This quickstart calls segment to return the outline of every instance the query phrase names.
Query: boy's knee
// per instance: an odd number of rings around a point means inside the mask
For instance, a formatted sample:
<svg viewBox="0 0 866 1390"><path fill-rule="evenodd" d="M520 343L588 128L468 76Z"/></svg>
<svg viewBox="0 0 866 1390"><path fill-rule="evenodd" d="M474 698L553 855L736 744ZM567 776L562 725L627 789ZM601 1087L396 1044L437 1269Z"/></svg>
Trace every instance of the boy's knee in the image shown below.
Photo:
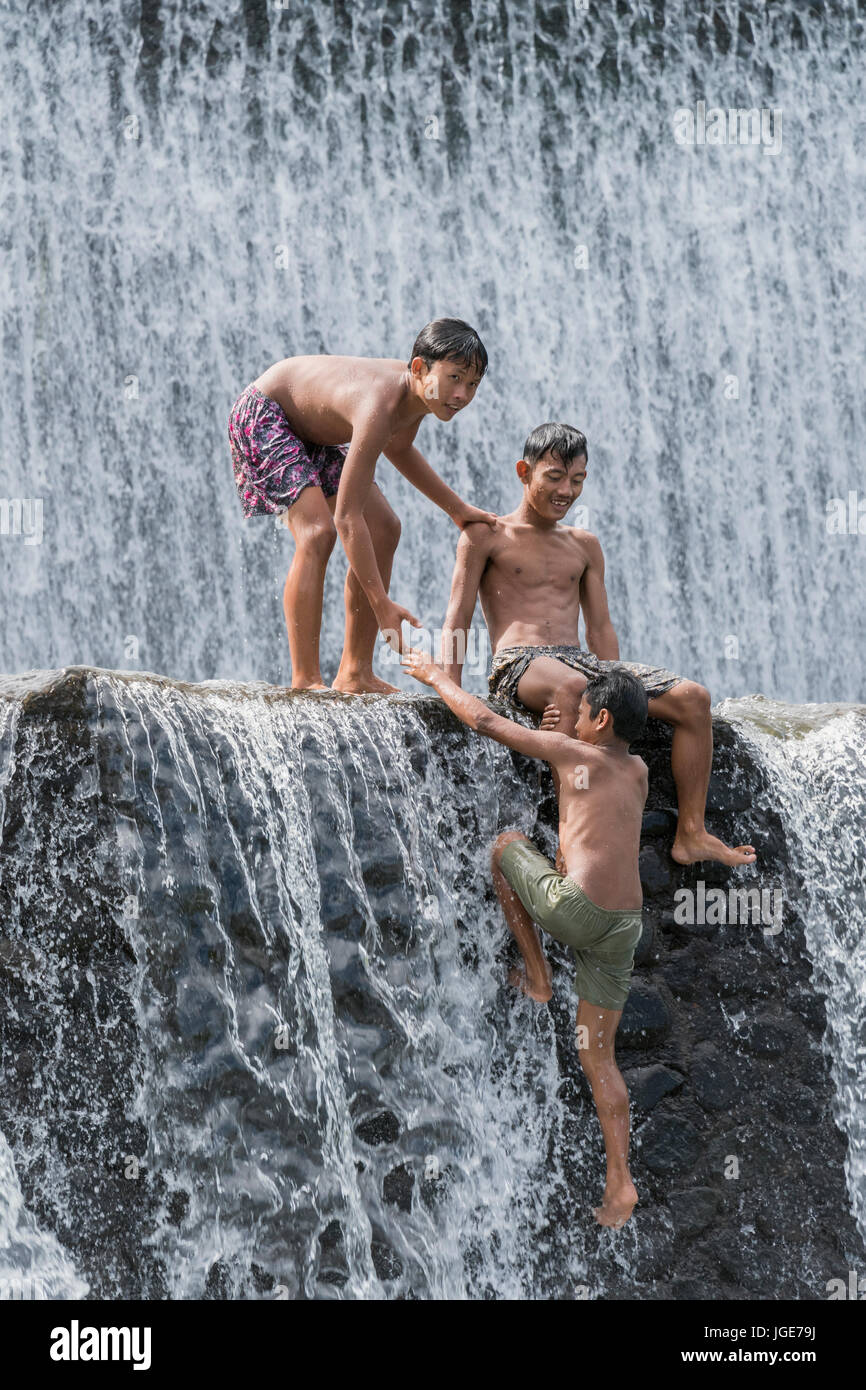
<svg viewBox="0 0 866 1390"><path fill-rule="evenodd" d="M709 691L704 686L692 681L683 682L678 694L678 701L681 709L686 716L692 719L704 719L709 717L711 708L711 699Z"/></svg>
<svg viewBox="0 0 866 1390"><path fill-rule="evenodd" d="M390 550L396 549L400 539L402 527L399 517L391 511L382 521L380 533L383 544Z"/></svg>
<svg viewBox="0 0 866 1390"><path fill-rule="evenodd" d="M318 557L327 558L333 550L337 537L337 531L333 521L317 520L304 528L300 536L296 538L296 544L304 550Z"/></svg>
<svg viewBox="0 0 866 1390"><path fill-rule="evenodd" d="M610 1047L600 1047L589 1042L585 1045L578 1044L578 1056L581 1067L589 1079L600 1074L607 1068L615 1064L615 1057L613 1051Z"/></svg>
<svg viewBox="0 0 866 1390"><path fill-rule="evenodd" d="M492 848L491 857L493 864L497 865L506 846L515 841L528 841L528 837L522 832L513 830L509 830L501 833L497 838Z"/></svg>
<svg viewBox="0 0 866 1390"><path fill-rule="evenodd" d="M568 676L564 676L552 693L551 702L558 706L563 713L577 713L587 683L585 677L576 672Z"/></svg>

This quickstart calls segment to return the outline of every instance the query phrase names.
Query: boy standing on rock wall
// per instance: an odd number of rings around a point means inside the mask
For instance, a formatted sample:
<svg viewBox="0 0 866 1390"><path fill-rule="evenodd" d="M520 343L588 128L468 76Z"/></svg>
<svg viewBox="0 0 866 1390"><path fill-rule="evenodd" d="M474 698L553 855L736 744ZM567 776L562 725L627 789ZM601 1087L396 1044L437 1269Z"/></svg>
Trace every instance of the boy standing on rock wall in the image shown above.
<svg viewBox="0 0 866 1390"><path fill-rule="evenodd" d="M628 1168L629 1106L627 1088L615 1060L614 1039L629 990L635 949L642 933L642 894L637 858L648 777L646 764L628 748L645 731L648 700L640 679L620 668L590 681L582 693L573 733L532 730L494 713L484 703L460 689L443 668L414 650L404 654L404 666L416 679L433 687L455 714L471 728L527 756L545 760L551 767L558 795L560 847L565 872L559 872L521 831L502 832L492 848L493 882L508 925L520 948L524 967L513 970L509 981L539 1003L551 998L551 974L534 922L572 949L576 967L574 989L578 996L577 1031L580 1062L590 1083L604 1139L608 1169L603 1199L594 1216L603 1226L622 1227L639 1199Z"/></svg>
<svg viewBox="0 0 866 1390"><path fill-rule="evenodd" d="M291 357L274 364L245 389L231 409L229 434L234 476L244 516L280 516L295 538L295 554L284 588L284 610L291 656L293 689L325 690L318 657L326 566L339 533L351 567L345 585L346 635L340 667L332 687L344 693L396 693L396 688L374 675L371 662L378 628L398 651L402 648L402 621L421 627L420 620L388 596L392 564L401 524L374 480L377 461L382 454L422 493L448 514L460 529L472 522L495 526L495 516L465 503L435 472L413 443L421 422L428 414L447 422L472 401L487 366L487 352L475 331L460 319L439 319L428 324L416 338L408 364L400 360L322 355Z"/></svg>

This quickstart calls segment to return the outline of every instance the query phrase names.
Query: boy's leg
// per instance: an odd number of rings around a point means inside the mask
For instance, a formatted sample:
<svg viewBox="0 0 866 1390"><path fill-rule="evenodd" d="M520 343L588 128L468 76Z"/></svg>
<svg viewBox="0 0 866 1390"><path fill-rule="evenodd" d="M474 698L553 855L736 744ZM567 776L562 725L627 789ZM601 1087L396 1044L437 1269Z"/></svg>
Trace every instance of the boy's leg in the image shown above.
<svg viewBox="0 0 866 1390"><path fill-rule="evenodd" d="M345 583L345 640L340 666L332 687L345 693L397 693L398 688L375 676L373 672L373 657L378 631L378 624L365 593L351 568ZM385 589L389 588L393 558L401 532L401 523L377 485L373 482L364 513L370 532L376 558ZM331 511L336 507L335 495L327 500Z"/></svg>
<svg viewBox="0 0 866 1390"><path fill-rule="evenodd" d="M710 694L704 687L692 681L682 680L664 695L648 700L649 716L673 725L671 764L678 797L678 824L671 856L681 864L710 860L735 865L756 863L756 853L752 845L729 846L706 830L704 822L707 792L712 762L713 743Z"/></svg>
<svg viewBox="0 0 866 1390"><path fill-rule="evenodd" d="M295 541L295 551L284 588L283 603L291 657L293 689L328 689L320 674L319 647L325 573L337 536L333 518L321 488L312 484L305 487L283 517Z"/></svg>
<svg viewBox="0 0 866 1390"><path fill-rule="evenodd" d="M548 704L555 704L560 712L559 722L550 729L575 738L575 727L582 694L588 682L586 676L553 657L546 656L534 658L517 686L518 699L528 708L541 713ZM556 855L556 868L561 872L565 872L565 865L558 845ZM557 800L560 792L559 778L555 768L551 768Z"/></svg>
<svg viewBox="0 0 866 1390"><path fill-rule="evenodd" d="M575 737L575 726L582 694L588 682L586 676L553 657L541 656L532 660L517 687L518 698L528 708L541 713L548 704L555 704L560 712L560 719L554 730Z"/></svg>
<svg viewBox="0 0 866 1390"><path fill-rule="evenodd" d="M709 691L695 682L682 679L665 694L648 700L648 715L673 725L671 762L678 800L678 827L672 851L673 859L683 864L705 860L735 865L756 863L756 853L752 844L729 846L706 830L704 820L707 791L712 761L712 726ZM555 730L573 737L581 695L588 682L584 676L551 657L540 657L532 661L518 686L518 697L527 707L540 712L551 702L560 709L560 717ZM562 868L558 854L557 867Z"/></svg>
<svg viewBox="0 0 866 1390"><path fill-rule="evenodd" d="M607 1164L606 1179L602 1205L594 1210L597 1221L603 1226L620 1227L629 1219L638 1198L628 1167L629 1127L629 1100L626 1086L615 1060L614 1041L622 1010L610 1010L580 999L577 1015L578 1058L590 1084L604 1140Z"/></svg>
<svg viewBox="0 0 866 1390"><path fill-rule="evenodd" d="M509 974L509 981L538 1002L546 1002L552 995L550 968L542 949L537 929L520 899L506 879L499 866L499 859L506 845L516 840L528 841L528 837L520 831L506 831L497 838L492 851L492 869L494 886L508 926L516 940L521 952L525 969L516 968Z"/></svg>

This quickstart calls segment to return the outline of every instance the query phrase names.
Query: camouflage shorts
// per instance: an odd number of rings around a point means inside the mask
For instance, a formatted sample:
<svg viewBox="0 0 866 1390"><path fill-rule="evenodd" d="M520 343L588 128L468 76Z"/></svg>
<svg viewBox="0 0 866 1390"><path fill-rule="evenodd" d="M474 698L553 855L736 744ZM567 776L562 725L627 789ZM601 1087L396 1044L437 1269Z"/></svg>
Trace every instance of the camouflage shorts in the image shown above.
<svg viewBox="0 0 866 1390"><path fill-rule="evenodd" d="M504 701L520 709L527 709L517 697L517 687L532 661L541 656L553 657L569 667L585 675L588 681L618 668L624 668L640 679L650 700L666 693L683 678L663 668L624 661L603 660L577 646L570 645L550 646L532 646L520 645L503 648L495 653L488 682L490 696Z"/></svg>

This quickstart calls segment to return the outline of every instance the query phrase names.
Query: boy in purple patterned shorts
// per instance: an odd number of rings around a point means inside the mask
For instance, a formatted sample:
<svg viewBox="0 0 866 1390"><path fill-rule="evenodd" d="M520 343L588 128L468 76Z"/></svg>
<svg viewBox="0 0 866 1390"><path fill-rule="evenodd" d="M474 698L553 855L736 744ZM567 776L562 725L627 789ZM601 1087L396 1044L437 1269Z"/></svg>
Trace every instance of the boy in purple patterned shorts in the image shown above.
<svg viewBox="0 0 866 1390"><path fill-rule="evenodd" d="M341 663L332 687L345 693L394 693L397 688L374 676L372 666L376 634L380 628L394 649L402 651L402 621L421 627L420 620L387 596L392 564L401 525L375 481L375 466L381 453L427 497L446 512L460 529L473 522L495 526L495 516L465 503L432 469L413 442L421 422L428 413L446 422L471 401L487 367L487 353L478 335L462 320L442 319L429 323L417 337L408 365L400 360L321 355L287 358L273 365L244 390L231 410L229 432L234 475L245 518L257 515L281 516L295 539L295 552L284 589L284 608L292 665L292 689L327 689L320 672L319 643L326 567L338 533L351 564L345 587L346 632Z"/></svg>

